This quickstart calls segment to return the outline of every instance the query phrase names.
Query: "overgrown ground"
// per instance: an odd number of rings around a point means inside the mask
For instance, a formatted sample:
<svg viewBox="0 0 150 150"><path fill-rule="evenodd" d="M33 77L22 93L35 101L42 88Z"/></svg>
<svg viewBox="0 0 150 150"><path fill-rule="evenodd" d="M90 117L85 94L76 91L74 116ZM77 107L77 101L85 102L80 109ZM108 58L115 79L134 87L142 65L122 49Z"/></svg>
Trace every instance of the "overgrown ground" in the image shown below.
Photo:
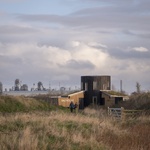
<svg viewBox="0 0 150 150"><path fill-rule="evenodd" d="M59 108L52 107L42 102L31 99L26 101L23 97L19 98L13 97L12 102L19 102L23 105L24 111L16 110L17 105L11 104L14 108L15 112L8 113L2 109L0 116L0 149L5 150L50 150L57 150L61 149L66 150L123 150L150 150L150 133L149 135L150 127L150 117L143 115L136 119L126 120L127 121L116 120L107 116L107 111L99 109L86 108L84 111L77 114L71 113L67 110L63 110ZM8 107L7 103L1 96L0 103L1 106L7 105L7 109ZM47 109L44 108L43 105L47 107ZM35 103L33 106L33 102ZM37 109L40 108L40 110Z"/></svg>

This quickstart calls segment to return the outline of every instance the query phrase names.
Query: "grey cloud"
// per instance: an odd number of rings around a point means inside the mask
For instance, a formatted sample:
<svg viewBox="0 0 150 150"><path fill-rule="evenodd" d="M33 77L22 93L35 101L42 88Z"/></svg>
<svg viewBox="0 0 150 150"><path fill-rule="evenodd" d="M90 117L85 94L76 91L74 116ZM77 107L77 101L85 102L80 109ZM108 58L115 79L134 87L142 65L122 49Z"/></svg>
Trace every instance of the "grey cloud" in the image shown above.
<svg viewBox="0 0 150 150"><path fill-rule="evenodd" d="M41 14L37 15L29 15L21 14L23 15L19 15L16 17L24 21L42 21L49 22L53 22L58 23L56 22L61 22L66 19L65 18L64 16L54 15L43 14L45 15Z"/></svg>
<svg viewBox="0 0 150 150"><path fill-rule="evenodd" d="M37 44L38 47L44 47L42 46L50 47L54 47L65 48L65 46L66 40L64 39L60 39L55 37L51 37L53 38L49 38L47 41L47 39L39 41Z"/></svg>
<svg viewBox="0 0 150 150"><path fill-rule="evenodd" d="M89 45L89 46L94 48L99 49L104 52L106 51L107 47L106 46L101 44L102 45L98 44L100 45Z"/></svg>
<svg viewBox="0 0 150 150"><path fill-rule="evenodd" d="M87 60L88 61L80 60L70 59L72 60L67 61L65 65L59 64L60 67L66 67L72 69L80 69L78 70L83 69L94 69L95 67L95 65L89 61Z"/></svg>
<svg viewBox="0 0 150 150"><path fill-rule="evenodd" d="M139 11L148 12L150 11L150 1L148 0L140 0L138 4L138 7ZM145 13L145 15L146 15L146 14Z"/></svg>
<svg viewBox="0 0 150 150"><path fill-rule="evenodd" d="M66 25L72 27L86 27L95 28L93 27L100 28L117 28L126 29L126 28L130 29L145 30L150 29L149 25L150 23L150 15L143 15L143 11L139 12L138 9L136 10L131 7L132 8L124 7L113 7L109 6L107 7L100 7L84 9L73 13L73 14L68 15L64 16L54 15L20 15L19 14L18 19L21 19L23 21L34 21L39 22L41 21L47 23L54 23L62 25Z"/></svg>
<svg viewBox="0 0 150 150"><path fill-rule="evenodd" d="M81 16L77 19L83 19L85 22L85 24L88 24L92 26L98 27L99 24L99 27L116 28L124 28L139 29L143 30L145 29L149 29L150 17L150 15L139 15L143 13L141 11L141 13L132 9L133 8L119 8L113 7L115 8L110 7L102 8L99 7L95 8L91 8L82 10L75 13L75 17L78 13L78 16ZM145 24L142 23L145 22ZM89 19L89 23L88 21Z"/></svg>
<svg viewBox="0 0 150 150"><path fill-rule="evenodd" d="M135 3L136 0L128 0L124 1L116 0L111 1L101 0L63 0L71 3L82 2L87 3L91 2L92 3L107 4L112 5L116 4L120 5L120 4L124 5L122 4L128 4Z"/></svg>
<svg viewBox="0 0 150 150"><path fill-rule="evenodd" d="M39 30L31 27L27 27L11 25L1 25L0 28L0 42L4 44L11 43L16 43L25 42L29 41L29 42L34 39L35 39L36 36L34 36L40 33L40 31Z"/></svg>
<svg viewBox="0 0 150 150"><path fill-rule="evenodd" d="M131 51L127 50L124 50L116 48L111 48L113 49L109 49L108 51L111 57L113 57L119 59L128 59L126 60L131 59L139 59L140 60L145 59L149 60L150 56L150 51L144 52L133 51L129 50Z"/></svg>
<svg viewBox="0 0 150 150"><path fill-rule="evenodd" d="M1 25L0 28L0 36L2 34L6 34L4 35L9 34L24 34L35 33L39 31L37 30L29 27L25 27L10 25Z"/></svg>
<svg viewBox="0 0 150 150"><path fill-rule="evenodd" d="M137 34L129 30L122 30L122 33L125 34L133 36L137 36Z"/></svg>
<svg viewBox="0 0 150 150"><path fill-rule="evenodd" d="M0 56L0 65L1 67L14 66L12 65L16 66L16 63L18 65L22 64L22 59L20 58L8 55L9 56L1 55ZM9 60L9 61L8 62L8 60Z"/></svg>
<svg viewBox="0 0 150 150"><path fill-rule="evenodd" d="M148 0L124 0L126 1L118 0L109 1L103 0L74 0L76 1L80 1L81 3L81 1L85 3L87 2L91 2L91 3L95 2L103 6L103 5L106 6L125 6L132 7L130 6L134 7L133 6L144 8L142 9L149 8L150 6L150 1Z"/></svg>
<svg viewBox="0 0 150 150"><path fill-rule="evenodd" d="M43 24L44 22L46 23L55 24L56 26L56 23L59 27L59 25L63 26L62 25L66 26L66 25L71 27L72 25L72 27L85 26L84 21L81 20L85 18L78 17L68 16L52 15L44 15L38 14L40 15L19 15L17 18L23 21L37 22L41 22L41 20Z"/></svg>
<svg viewBox="0 0 150 150"><path fill-rule="evenodd" d="M113 34L113 32L112 31L108 31L105 29L106 30L101 31L103 30L97 31L97 32L101 34Z"/></svg>
<svg viewBox="0 0 150 150"><path fill-rule="evenodd" d="M150 33L146 33L148 34L135 34L138 36L144 38L148 38L149 40L150 36Z"/></svg>
<svg viewBox="0 0 150 150"><path fill-rule="evenodd" d="M15 79L16 78L20 75L22 75L22 71L26 69L23 67L23 63L22 58L11 56L10 55L8 56L0 55L0 79L6 81L6 82L10 80L11 78Z"/></svg>
<svg viewBox="0 0 150 150"><path fill-rule="evenodd" d="M133 31L128 30L124 30L121 32L130 36L134 36L142 38L150 38L150 33L141 33L143 34L138 33L134 33Z"/></svg>
<svg viewBox="0 0 150 150"><path fill-rule="evenodd" d="M33 42L37 40L38 38L39 40L39 35L41 35L41 33L40 29L36 28L28 27L12 25L1 25L0 28L0 43L6 44L9 43L22 43Z"/></svg>

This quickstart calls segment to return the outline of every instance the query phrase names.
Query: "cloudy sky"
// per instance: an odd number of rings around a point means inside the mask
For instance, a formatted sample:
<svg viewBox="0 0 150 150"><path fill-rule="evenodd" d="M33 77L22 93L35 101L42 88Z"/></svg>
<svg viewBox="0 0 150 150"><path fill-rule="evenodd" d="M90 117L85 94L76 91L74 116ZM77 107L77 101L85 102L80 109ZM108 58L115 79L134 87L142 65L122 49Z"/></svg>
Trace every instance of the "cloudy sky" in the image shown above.
<svg viewBox="0 0 150 150"><path fill-rule="evenodd" d="M29 88L35 83L42 81L45 87L48 88L50 83L51 87L58 88L58 86L73 87L80 87L80 77L84 75L111 75L112 83L118 91L120 88L120 79L123 83L123 89L127 92L132 92L136 90L135 86L137 81L139 82L142 90L150 90L150 8L150 0L52 0L0 0L0 80L5 88L13 87L15 78L19 78L24 84L28 84Z"/></svg>

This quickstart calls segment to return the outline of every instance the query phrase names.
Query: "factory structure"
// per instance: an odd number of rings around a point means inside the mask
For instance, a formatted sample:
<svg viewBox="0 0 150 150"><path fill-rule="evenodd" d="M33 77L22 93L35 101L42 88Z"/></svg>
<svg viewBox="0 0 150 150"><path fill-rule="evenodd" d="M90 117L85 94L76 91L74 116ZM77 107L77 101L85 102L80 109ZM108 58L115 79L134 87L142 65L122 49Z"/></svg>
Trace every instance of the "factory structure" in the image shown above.
<svg viewBox="0 0 150 150"><path fill-rule="evenodd" d="M22 84L22 83L18 78L17 80L16 78L14 87L13 91L28 91L28 85L26 84ZM44 87L42 82L40 80L37 84L37 86L36 88L34 83L33 86L33 88L31 88L31 91L36 91L34 90L39 91L47 90L44 88Z"/></svg>
<svg viewBox="0 0 150 150"><path fill-rule="evenodd" d="M23 84L21 83L23 82L18 79L17 78L14 82L14 87L13 85L11 89L10 87L8 92L12 92L15 91L13 92L24 91L29 91L28 86L27 84ZM37 84L37 87L34 83L33 86L31 89L31 91L46 91L46 88L44 88L43 84L40 80ZM7 92L7 89L4 89L3 91L3 85L1 81L0 83L0 94L4 93L2 92Z"/></svg>
<svg viewBox="0 0 150 150"><path fill-rule="evenodd" d="M14 89L11 90L18 91L28 91L28 87L27 84L23 84L23 86L21 82L19 79L16 79L15 82Z"/></svg>

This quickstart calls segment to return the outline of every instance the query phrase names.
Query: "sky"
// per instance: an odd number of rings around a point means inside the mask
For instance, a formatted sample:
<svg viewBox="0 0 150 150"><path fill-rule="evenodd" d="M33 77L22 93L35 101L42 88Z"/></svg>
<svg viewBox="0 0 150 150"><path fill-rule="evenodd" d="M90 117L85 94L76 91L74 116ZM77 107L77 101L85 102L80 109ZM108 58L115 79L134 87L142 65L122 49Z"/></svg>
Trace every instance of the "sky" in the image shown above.
<svg viewBox="0 0 150 150"><path fill-rule="evenodd" d="M94 75L111 75L111 83L115 90L120 90L120 82L122 79L122 89L128 93L136 91L136 83L138 82L141 86L141 90L146 91L150 90L150 39L150 0L56 0L52 1L48 0L0 0L0 82L2 82L4 88L11 88L14 84L15 79L20 79L22 84L27 84L29 88L41 81L45 88L54 88L65 87L80 88L80 84L81 76Z"/></svg>

